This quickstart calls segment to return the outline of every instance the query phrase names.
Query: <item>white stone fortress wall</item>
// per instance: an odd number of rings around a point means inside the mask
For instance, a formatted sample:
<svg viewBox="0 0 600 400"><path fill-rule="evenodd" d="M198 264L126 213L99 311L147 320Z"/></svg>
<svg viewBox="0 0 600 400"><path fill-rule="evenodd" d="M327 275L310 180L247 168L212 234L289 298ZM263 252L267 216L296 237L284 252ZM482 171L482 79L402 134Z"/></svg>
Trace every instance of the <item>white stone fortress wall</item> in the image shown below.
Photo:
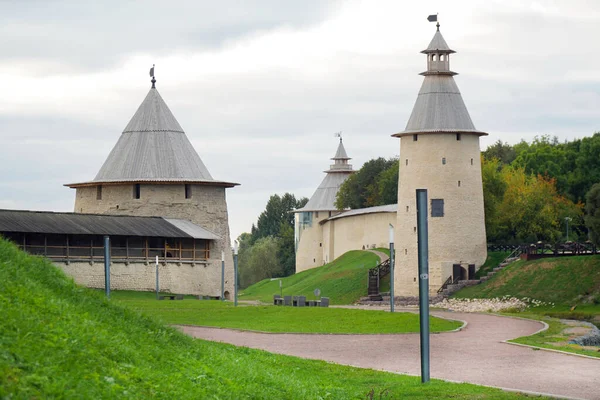
<svg viewBox="0 0 600 400"><path fill-rule="evenodd" d="M159 283L160 291L178 294L190 294L219 297L221 289L215 290L213 282L221 282L221 269L203 262L190 263L166 262L159 262ZM154 291L156 287L156 268L154 262L133 262L129 263L121 262L112 262L110 268L111 272L110 285L112 290ZM76 283L92 288L105 289L104 263L102 261L96 262L54 262L57 266L74 279ZM226 286L226 293L231 299L234 291Z"/></svg>
<svg viewBox="0 0 600 400"><path fill-rule="evenodd" d="M475 134L460 134L458 141L456 134L419 134L416 141L412 135L401 137L398 207L396 230L396 269L395 280L397 295L402 296L418 295L418 262L416 220L416 189L428 189L428 198L429 257L430 291L435 292L452 273L452 264L475 264L477 269L483 264L487 256L484 210L479 141L479 136ZM431 217L431 203L432 199L442 199L444 203L444 217Z"/></svg>
<svg viewBox="0 0 600 400"><path fill-rule="evenodd" d="M102 185L102 200L97 200L97 186L78 187L76 191L75 212L88 213L145 216L159 216L189 220L211 231L223 239L210 241L210 257L205 266L173 266L171 277L179 276L183 280L172 287L177 287L194 289L191 293L212 296L220 296L221 252L225 252L225 290L233 294L234 276L225 188L221 186L191 185L191 198L185 198L185 186L181 184L140 184L140 199L134 199L134 185L130 184ZM195 275L201 269L207 271L198 274L193 282L185 282L186 277ZM147 284L140 284L139 289L128 287L133 290L146 290ZM81 280L85 276L95 276L90 272L83 275L78 272ZM122 267L124 272L131 271L130 265ZM139 282L145 282L145 278L140 278ZM72 271L72 267L64 270ZM88 283L81 281L82 285Z"/></svg>

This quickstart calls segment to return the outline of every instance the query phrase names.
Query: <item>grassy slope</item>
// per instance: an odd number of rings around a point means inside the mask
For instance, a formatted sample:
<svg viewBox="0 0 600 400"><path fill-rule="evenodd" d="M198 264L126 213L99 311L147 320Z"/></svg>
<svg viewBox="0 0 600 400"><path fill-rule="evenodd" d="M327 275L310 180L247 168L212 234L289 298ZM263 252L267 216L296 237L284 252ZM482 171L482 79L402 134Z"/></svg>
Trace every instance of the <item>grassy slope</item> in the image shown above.
<svg viewBox="0 0 600 400"><path fill-rule="evenodd" d="M476 278L480 278L480 277L485 275L496 267L510 255L510 252L488 252L488 254L485 262L476 273Z"/></svg>
<svg viewBox="0 0 600 400"><path fill-rule="evenodd" d="M331 304L350 304L356 302L362 296L367 296L367 285L368 269L376 266L379 262L379 257L369 251L350 251L330 263L323 266L304 271L288 277L281 278L283 286L283 295L303 295L310 299L315 299L313 292L318 287L321 291L321 296L330 298ZM273 281L266 279L248 287L240 292L240 300L258 300L269 303L273 302L273 295L280 294L279 279Z"/></svg>
<svg viewBox="0 0 600 400"><path fill-rule="evenodd" d="M490 298L508 295L519 297L527 297L549 303L554 303L558 305L575 305L584 298L596 298L600 303L600 256L577 256L575 257L553 258L542 259L527 262L520 260L510 265L502 270L491 279L479 285L466 288L456 293L454 297L471 298Z"/></svg>
<svg viewBox="0 0 600 400"><path fill-rule="evenodd" d="M427 385L420 385L419 378L335 365L323 362L276 355L261 351L192 339L135 312L108 302L98 293L78 287L47 261L25 255L7 242L0 240L0 366L0 398L28 399L33 398L94 398L221 399L269 399L363 398L373 388L376 395L387 389L389 398L442 399L457 398L504 399L520 398L516 394L465 384L456 384L434 381Z"/></svg>
<svg viewBox="0 0 600 400"><path fill-rule="evenodd" d="M113 292L113 297L123 304L147 315L157 317L164 323L211 326L272 332L348 333L366 334L419 332L419 318L417 314L407 313L392 313L380 311L332 308L307 308L263 306L244 306L234 307L231 302L190 300L176 301L156 301L153 293L145 293L146 297L142 298L139 293L124 292ZM431 318L430 327L433 332L456 329L462 323L435 318Z"/></svg>

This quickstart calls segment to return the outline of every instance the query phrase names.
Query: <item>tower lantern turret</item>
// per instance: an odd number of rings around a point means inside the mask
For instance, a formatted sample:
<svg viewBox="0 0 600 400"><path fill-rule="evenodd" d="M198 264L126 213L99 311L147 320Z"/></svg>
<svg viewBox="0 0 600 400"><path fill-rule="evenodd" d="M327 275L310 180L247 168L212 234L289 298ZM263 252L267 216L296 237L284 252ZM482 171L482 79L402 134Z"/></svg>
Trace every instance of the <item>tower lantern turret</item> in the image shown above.
<svg viewBox="0 0 600 400"><path fill-rule="evenodd" d="M420 52L427 55L427 70L420 75L457 75L457 73L451 71L449 67L449 62L450 54L455 53L455 51L449 48L439 30L440 26L438 22L437 26L437 30L432 40L427 48Z"/></svg>

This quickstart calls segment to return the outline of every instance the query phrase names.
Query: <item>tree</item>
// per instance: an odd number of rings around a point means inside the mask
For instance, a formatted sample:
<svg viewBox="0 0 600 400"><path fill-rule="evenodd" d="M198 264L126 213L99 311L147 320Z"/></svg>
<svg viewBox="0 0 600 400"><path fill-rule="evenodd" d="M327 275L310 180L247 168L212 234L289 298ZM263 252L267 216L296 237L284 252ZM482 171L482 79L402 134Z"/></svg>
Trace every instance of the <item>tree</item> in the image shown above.
<svg viewBox="0 0 600 400"><path fill-rule="evenodd" d="M358 171L353 174L341 185L336 197L335 206L340 210L349 208L354 209L394 203L397 202L398 168L398 159L388 159L380 158L369 160ZM394 180L394 174L396 174L396 178ZM391 201L387 204L385 201Z"/></svg>
<svg viewBox="0 0 600 400"><path fill-rule="evenodd" d="M256 282L269 278L281 276L283 271L277 256L280 244L277 238L269 236L257 240L252 246L244 251L245 254L240 258L240 286L244 288Z"/></svg>
<svg viewBox="0 0 600 400"><path fill-rule="evenodd" d="M511 164L516 157L516 151L513 146L500 140L499 140L492 145L488 146L486 150L482 152L483 157L488 160L496 159L502 164Z"/></svg>
<svg viewBox="0 0 600 400"><path fill-rule="evenodd" d="M590 238L596 245L600 245L600 183L595 183L586 195L586 201L585 210L586 214L585 219L585 224L589 231Z"/></svg>
<svg viewBox="0 0 600 400"><path fill-rule="evenodd" d="M523 168L513 167L504 167L501 172L506 188L502 201L496 209L496 221L499 231L498 238L520 242L548 241L553 242L559 240L562 236L562 223L565 217L572 218L573 227L581 226L581 218L583 205L579 203L574 203L557 192L555 179L540 175L528 175Z"/></svg>
<svg viewBox="0 0 600 400"><path fill-rule="evenodd" d="M485 222L487 238L488 242L494 242L500 238L501 231L498 216L498 209L503 200L507 185L501 173L502 165L500 160L496 158L487 159L482 156L481 160L482 166L482 175L484 199Z"/></svg>
<svg viewBox="0 0 600 400"><path fill-rule="evenodd" d="M244 287L265 278L264 268L277 276L285 276L292 275L295 271L295 250L294 215L291 211L303 207L308 201L307 197L296 199L294 195L286 193L281 196L275 194L270 197L264 211L259 215L256 225L252 225L251 233L244 233L237 238L240 244L238 263L239 261L241 281ZM273 255L277 261L277 269L272 266L265 267L257 261L258 253L254 254L255 248L260 248L261 253L266 248L274 251ZM267 246L263 240L268 238L276 240L276 247L271 243ZM267 259L263 254L262 259ZM260 243L260 247L255 247Z"/></svg>

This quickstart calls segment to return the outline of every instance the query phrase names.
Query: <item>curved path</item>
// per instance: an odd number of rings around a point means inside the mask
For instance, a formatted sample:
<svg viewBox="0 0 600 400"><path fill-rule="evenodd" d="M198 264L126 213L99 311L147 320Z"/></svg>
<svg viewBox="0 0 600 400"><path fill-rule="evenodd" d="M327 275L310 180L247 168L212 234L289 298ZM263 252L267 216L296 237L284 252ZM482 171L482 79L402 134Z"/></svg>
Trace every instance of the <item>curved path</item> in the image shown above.
<svg viewBox="0 0 600 400"><path fill-rule="evenodd" d="M600 399L600 360L534 349L503 343L504 340L532 334L543 328L541 322L482 314L443 312L432 312L435 316L466 321L468 325L461 331L436 334L431 334L431 377L525 391L539 392L557 396L586 399ZM420 375L419 334L376 335L272 334L236 331L227 329L185 326L180 326L183 332L197 338L260 349L271 352L327 361L359 367L415 375Z"/></svg>

